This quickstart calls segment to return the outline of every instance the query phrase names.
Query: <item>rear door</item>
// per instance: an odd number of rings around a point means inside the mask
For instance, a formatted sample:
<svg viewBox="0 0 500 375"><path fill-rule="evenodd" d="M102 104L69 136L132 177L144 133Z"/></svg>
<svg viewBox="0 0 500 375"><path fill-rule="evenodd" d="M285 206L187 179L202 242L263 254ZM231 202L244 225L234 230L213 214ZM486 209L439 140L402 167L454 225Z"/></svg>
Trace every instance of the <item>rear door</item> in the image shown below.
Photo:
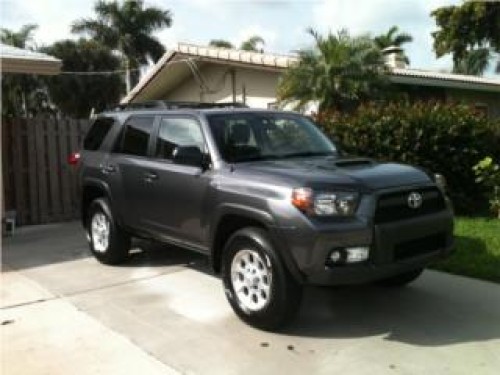
<svg viewBox="0 0 500 375"><path fill-rule="evenodd" d="M156 140L153 144L151 151L151 157L144 172L145 183L140 187L144 190L140 193L145 199L141 201L143 212L141 218L143 224L155 231L158 235L181 241L196 247L202 243L206 234L206 225L203 221L203 206L207 198L209 182L212 175L211 170L203 170L201 166L181 165L173 162L173 156L178 146L196 146L204 153L208 152L200 124L194 116L166 115L159 121Z"/></svg>
<svg viewBox="0 0 500 375"><path fill-rule="evenodd" d="M133 115L126 120L121 133L118 137L108 157L101 165L102 173L107 176L108 184L112 191L113 205L116 210L121 213L121 218L127 226L139 229L148 229L143 226L142 216L145 215L144 208L144 203L147 198L145 188L145 170L148 160L147 156L151 145L151 135L153 130L156 117L153 115Z"/></svg>

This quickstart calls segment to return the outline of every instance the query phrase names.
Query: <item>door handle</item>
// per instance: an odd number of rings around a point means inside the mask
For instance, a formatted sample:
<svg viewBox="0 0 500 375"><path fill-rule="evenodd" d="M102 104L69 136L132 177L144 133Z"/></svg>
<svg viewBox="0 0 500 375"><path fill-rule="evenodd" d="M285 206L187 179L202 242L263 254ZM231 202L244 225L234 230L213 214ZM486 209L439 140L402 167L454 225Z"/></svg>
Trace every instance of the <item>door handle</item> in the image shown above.
<svg viewBox="0 0 500 375"><path fill-rule="evenodd" d="M116 172L117 171L117 167L115 165L107 164L108 165L101 164L100 167L102 173L105 174L111 174Z"/></svg>
<svg viewBox="0 0 500 375"><path fill-rule="evenodd" d="M158 174L154 172L146 172L144 176L145 181L148 182L153 182L153 181L158 179Z"/></svg>

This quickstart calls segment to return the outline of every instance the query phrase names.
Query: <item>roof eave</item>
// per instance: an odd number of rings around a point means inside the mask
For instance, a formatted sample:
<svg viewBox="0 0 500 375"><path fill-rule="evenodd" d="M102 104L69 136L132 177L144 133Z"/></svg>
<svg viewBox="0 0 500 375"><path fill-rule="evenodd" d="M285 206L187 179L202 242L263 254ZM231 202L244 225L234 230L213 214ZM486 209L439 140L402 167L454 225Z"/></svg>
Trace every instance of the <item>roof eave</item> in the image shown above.
<svg viewBox="0 0 500 375"><path fill-rule="evenodd" d="M56 75L60 73L62 65L61 61L57 59L30 59L18 58L2 57L0 60L1 69L2 73L34 74L43 75Z"/></svg>
<svg viewBox="0 0 500 375"><path fill-rule="evenodd" d="M168 62L172 60L178 52L176 50L166 51L162 57L155 65L140 81L120 102L122 104L128 103L135 98L151 80L153 80L161 71L163 69L168 65Z"/></svg>
<svg viewBox="0 0 500 375"><path fill-rule="evenodd" d="M492 83L474 82L467 82L455 80L442 79L429 77L422 77L410 76L394 74L390 74L389 78L391 82L399 84L425 86L449 88L469 90L483 91L494 92L500 92L500 86Z"/></svg>

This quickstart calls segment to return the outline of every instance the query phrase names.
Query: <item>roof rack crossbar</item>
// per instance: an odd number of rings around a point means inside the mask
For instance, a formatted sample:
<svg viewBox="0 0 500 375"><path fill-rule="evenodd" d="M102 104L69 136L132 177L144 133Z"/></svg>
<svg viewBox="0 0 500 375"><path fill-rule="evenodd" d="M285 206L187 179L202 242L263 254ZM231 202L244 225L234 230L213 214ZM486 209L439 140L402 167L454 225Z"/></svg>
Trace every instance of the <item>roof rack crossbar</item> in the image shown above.
<svg viewBox="0 0 500 375"><path fill-rule="evenodd" d="M110 110L119 111L145 109L166 109L170 110L181 109L199 109L222 108L248 108L247 104L235 102L214 103L200 102L175 101L155 100L147 101L134 103L120 104Z"/></svg>

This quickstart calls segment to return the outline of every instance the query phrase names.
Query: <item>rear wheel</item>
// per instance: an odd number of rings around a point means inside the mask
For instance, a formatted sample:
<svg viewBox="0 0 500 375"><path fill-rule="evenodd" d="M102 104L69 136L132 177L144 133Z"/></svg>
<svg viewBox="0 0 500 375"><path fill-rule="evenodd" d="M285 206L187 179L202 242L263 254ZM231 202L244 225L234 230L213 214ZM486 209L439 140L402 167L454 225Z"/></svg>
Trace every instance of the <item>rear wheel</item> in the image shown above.
<svg viewBox="0 0 500 375"><path fill-rule="evenodd" d="M418 278L422 273L424 269L420 268L407 272L388 278L377 281L378 285L390 287L397 287L406 285L412 282Z"/></svg>
<svg viewBox="0 0 500 375"><path fill-rule="evenodd" d="M100 198L93 201L90 206L88 211L89 213L87 223L88 238L90 249L93 255L102 263L111 265L120 263L126 260L128 257L130 246L130 238L117 224L112 214L108 200L104 198Z"/></svg>
<svg viewBox="0 0 500 375"><path fill-rule="evenodd" d="M222 269L222 277L227 298L235 313L245 322L255 327L267 330L275 330L285 325L294 317L300 305L302 293L302 288L293 278L283 263L272 245L268 235L265 231L259 228L245 228L235 233L229 240L224 249Z"/></svg>

